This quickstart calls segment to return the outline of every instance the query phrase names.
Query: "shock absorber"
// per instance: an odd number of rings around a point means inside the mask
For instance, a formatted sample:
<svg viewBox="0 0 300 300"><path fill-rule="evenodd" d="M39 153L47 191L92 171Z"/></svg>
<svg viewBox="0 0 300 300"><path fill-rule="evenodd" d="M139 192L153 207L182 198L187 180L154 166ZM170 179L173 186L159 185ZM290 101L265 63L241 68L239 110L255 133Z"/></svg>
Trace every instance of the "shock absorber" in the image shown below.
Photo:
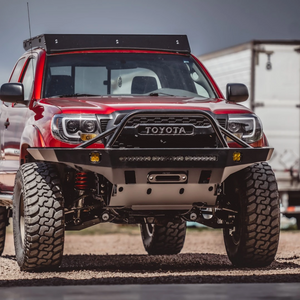
<svg viewBox="0 0 300 300"><path fill-rule="evenodd" d="M75 188L79 191L84 191L88 189L88 182L87 173L83 172L77 172L75 176Z"/></svg>
<svg viewBox="0 0 300 300"><path fill-rule="evenodd" d="M78 191L79 195L80 196L78 201L77 202L77 211L76 216L74 219L74 224L77 225L81 224L81 209L84 205L84 198L83 196L86 190L88 190L88 177L87 173L83 172L77 172L75 176L75 189Z"/></svg>

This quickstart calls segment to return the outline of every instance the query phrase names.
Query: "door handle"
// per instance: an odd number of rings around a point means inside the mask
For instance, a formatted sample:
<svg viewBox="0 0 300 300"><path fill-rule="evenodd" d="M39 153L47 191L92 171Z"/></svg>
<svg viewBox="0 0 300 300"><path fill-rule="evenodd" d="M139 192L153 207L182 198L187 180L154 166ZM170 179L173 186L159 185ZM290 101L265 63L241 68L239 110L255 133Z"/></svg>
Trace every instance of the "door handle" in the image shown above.
<svg viewBox="0 0 300 300"><path fill-rule="evenodd" d="M10 124L9 119L7 119L4 124L5 128L7 129Z"/></svg>

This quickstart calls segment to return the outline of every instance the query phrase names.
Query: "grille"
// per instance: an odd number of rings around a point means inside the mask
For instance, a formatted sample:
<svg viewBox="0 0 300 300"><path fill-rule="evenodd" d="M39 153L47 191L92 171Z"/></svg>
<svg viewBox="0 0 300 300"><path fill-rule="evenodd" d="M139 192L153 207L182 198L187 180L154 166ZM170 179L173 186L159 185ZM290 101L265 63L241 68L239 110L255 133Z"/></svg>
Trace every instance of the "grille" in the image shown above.
<svg viewBox="0 0 300 300"><path fill-rule="evenodd" d="M107 125L110 119L100 119L100 124L101 132L105 132L107 128Z"/></svg>
<svg viewBox="0 0 300 300"><path fill-rule="evenodd" d="M139 124L191 124L197 127L206 127L210 126L210 123L207 118L206 118L202 116L191 116L187 117L173 116L165 116L159 117L155 116L151 117L135 117L131 119L126 123L126 127L134 127Z"/></svg>
<svg viewBox="0 0 300 300"><path fill-rule="evenodd" d="M216 136L208 118L201 115L192 115L183 113L182 115L137 115L128 120L122 131L112 146L114 148L214 148L218 147ZM115 121L116 122L120 122L120 118ZM220 120L220 123L224 124L224 121ZM183 130L185 134L180 134Z"/></svg>
<svg viewBox="0 0 300 300"><path fill-rule="evenodd" d="M217 119L217 121L219 124L220 125L225 128L226 128L226 122L227 124L226 119Z"/></svg>

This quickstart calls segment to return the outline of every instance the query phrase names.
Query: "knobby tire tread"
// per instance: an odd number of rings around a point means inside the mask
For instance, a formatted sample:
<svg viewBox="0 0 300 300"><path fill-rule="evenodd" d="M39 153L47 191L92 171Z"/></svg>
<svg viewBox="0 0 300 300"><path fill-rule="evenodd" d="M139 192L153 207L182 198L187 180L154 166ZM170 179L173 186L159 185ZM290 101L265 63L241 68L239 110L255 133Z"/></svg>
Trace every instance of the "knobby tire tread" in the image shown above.
<svg viewBox="0 0 300 300"><path fill-rule="evenodd" d="M274 259L278 248L280 229L280 211L278 190L275 176L270 166L265 161L251 166L237 174L240 193L241 209L239 219L241 232L239 245L236 247L235 251L231 251L230 238L226 229L223 231L226 249L229 258L234 265L244 267L262 267L270 265Z"/></svg>
<svg viewBox="0 0 300 300"><path fill-rule="evenodd" d="M16 177L16 182L22 190L24 205L25 233L23 252L17 252L21 249L16 249L16 253L22 253L22 255L17 255L17 260L20 266L21 270L28 271L36 271L42 269L50 269L58 267L61 263L63 254L64 240L64 223L63 198L60 186L60 182L55 168L50 164L41 162L31 163L22 165L19 170ZM21 247L15 241L15 248Z"/></svg>
<svg viewBox="0 0 300 300"><path fill-rule="evenodd" d="M151 255L167 255L178 254L183 249L186 233L186 223L187 222L183 221L179 223L168 222L165 226L158 225L154 225L153 232L152 236L149 236L145 228L146 224L142 224L141 231L142 237L145 250Z"/></svg>

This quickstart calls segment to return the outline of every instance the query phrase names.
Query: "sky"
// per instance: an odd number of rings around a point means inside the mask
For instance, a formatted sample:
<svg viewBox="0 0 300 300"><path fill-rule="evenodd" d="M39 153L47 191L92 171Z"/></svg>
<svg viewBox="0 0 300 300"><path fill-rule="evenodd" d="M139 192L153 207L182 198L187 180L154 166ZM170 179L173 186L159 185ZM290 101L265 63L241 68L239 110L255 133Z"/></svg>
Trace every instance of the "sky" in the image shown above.
<svg viewBox="0 0 300 300"><path fill-rule="evenodd" d="M27 9L27 1L29 5L30 11L31 35L33 36L45 33L63 33L136 34L184 34L188 36L193 54L197 56L246 42L255 39L300 39L300 0L0 0L0 84L7 82L11 71L16 61L24 52L22 41L29 38L29 31Z"/></svg>

